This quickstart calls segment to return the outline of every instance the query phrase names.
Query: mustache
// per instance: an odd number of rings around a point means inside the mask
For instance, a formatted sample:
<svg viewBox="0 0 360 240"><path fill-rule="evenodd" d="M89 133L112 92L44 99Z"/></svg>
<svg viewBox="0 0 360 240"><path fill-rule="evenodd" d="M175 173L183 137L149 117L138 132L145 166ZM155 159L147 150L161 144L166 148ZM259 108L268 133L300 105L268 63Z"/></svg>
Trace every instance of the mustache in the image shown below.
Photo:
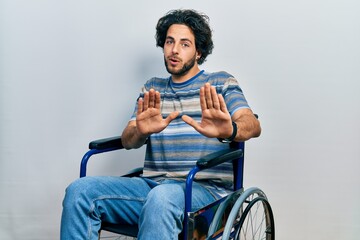
<svg viewBox="0 0 360 240"><path fill-rule="evenodd" d="M172 60L181 61L183 60L175 55L171 55L173 56L169 56L165 59Z"/></svg>

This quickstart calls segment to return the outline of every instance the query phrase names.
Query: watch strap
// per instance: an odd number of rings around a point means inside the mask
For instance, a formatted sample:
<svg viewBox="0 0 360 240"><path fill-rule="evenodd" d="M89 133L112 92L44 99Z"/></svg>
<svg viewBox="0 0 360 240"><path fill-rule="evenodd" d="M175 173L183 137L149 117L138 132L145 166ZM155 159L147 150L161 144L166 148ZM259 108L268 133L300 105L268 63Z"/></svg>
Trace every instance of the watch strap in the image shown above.
<svg viewBox="0 0 360 240"><path fill-rule="evenodd" d="M233 121L232 120L233 131L232 135L228 138L218 138L219 141L223 143L228 143L232 142L235 138L237 134L237 124Z"/></svg>

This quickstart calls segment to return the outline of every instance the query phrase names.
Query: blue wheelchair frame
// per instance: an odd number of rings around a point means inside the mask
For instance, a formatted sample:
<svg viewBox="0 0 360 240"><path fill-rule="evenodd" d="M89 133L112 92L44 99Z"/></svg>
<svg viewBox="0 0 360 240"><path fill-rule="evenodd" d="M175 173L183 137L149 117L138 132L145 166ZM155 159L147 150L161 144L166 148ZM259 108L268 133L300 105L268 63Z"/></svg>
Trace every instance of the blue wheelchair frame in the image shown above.
<svg viewBox="0 0 360 240"><path fill-rule="evenodd" d="M192 168L189 172L186 180L185 199L185 209L183 235L183 239L188 239L188 235L190 234L188 224L191 211L192 185L196 174L201 171L218 165L225 162L232 161L233 165L234 185L234 191L243 189L243 180L244 158L245 142L234 142L229 144L231 148L213 153L212 153L198 160L195 167ZM121 141L121 137L113 137L92 141L89 145L89 149L85 154L82 159L80 167L80 177L86 177L87 164L90 157L97 154L119 150L124 148ZM127 226L121 229L120 229L118 225L114 226L104 224L102 228L104 230L110 231L136 237L137 233L137 229L132 227ZM136 170L125 175L129 177L138 175L141 170L137 169Z"/></svg>

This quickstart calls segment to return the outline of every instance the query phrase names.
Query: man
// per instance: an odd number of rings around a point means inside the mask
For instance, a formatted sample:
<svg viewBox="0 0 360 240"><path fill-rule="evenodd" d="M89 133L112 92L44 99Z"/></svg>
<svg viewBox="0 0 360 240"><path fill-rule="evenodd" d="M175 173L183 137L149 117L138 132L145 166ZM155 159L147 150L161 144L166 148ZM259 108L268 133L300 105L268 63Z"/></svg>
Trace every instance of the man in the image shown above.
<svg viewBox="0 0 360 240"><path fill-rule="evenodd" d="M177 239L182 229L182 223L184 216L184 178L189 170L201 156L230 147L222 142L243 141L260 135L261 129L258 121L249 107L237 82L231 75L225 72L210 73L200 70L199 66L213 50L212 34L208 22L208 17L193 10L175 10L168 13L159 20L156 29L157 46L163 48L166 69L172 75L168 78L153 78L145 83L139 97L132 117L122 134L122 141L125 149L139 148L148 140L145 159L143 176L134 178L110 177L88 177L77 180L68 187L64 201L61 230L61 239L97 239L101 221L116 223L139 224L139 239ZM193 187L192 208L198 209L229 193L232 183L232 163L226 163L212 169L199 173Z"/></svg>

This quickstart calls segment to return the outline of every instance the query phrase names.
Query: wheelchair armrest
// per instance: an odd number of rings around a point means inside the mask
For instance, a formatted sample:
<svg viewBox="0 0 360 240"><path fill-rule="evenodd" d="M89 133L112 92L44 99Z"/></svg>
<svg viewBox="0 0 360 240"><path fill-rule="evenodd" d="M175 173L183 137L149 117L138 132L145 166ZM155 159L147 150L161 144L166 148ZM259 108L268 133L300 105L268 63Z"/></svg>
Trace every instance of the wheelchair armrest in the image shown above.
<svg viewBox="0 0 360 240"><path fill-rule="evenodd" d="M117 150L124 149L124 147L122 144L121 136L116 136L118 137L113 137L95 140L89 143L89 150L86 152L81 161L80 168L80 177L85 177L86 175L87 167L87 163L91 156L95 154L98 154L112 151ZM142 172L141 171L141 170L126 174L129 176L134 176ZM144 143L147 144L147 141Z"/></svg>
<svg viewBox="0 0 360 240"><path fill-rule="evenodd" d="M202 170L207 169L228 161L237 159L243 156L243 150L241 149L230 148L230 149L223 150L212 153L205 156L197 161L197 167Z"/></svg>
<svg viewBox="0 0 360 240"><path fill-rule="evenodd" d="M113 137L101 139L95 140L89 143L89 149L91 149L102 150L111 148L122 149L124 148L122 144L121 137L122 136L116 136L118 137Z"/></svg>
<svg viewBox="0 0 360 240"><path fill-rule="evenodd" d="M136 177L140 176L143 172L143 167L140 167L133 169L128 172L124 175L121 176L123 177Z"/></svg>

